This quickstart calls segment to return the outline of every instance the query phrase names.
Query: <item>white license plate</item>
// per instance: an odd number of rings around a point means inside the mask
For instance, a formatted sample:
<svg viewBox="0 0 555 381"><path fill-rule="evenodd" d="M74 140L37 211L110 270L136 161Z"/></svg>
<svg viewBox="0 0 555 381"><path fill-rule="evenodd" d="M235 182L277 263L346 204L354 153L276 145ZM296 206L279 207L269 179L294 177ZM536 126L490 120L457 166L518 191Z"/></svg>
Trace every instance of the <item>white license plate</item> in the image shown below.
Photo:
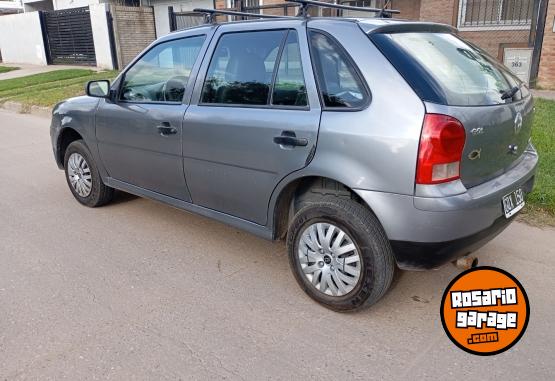
<svg viewBox="0 0 555 381"><path fill-rule="evenodd" d="M504 212L506 218L510 218L524 207L525 203L524 198L524 194L521 188L519 188L514 191L508 194L503 197L502 201Z"/></svg>

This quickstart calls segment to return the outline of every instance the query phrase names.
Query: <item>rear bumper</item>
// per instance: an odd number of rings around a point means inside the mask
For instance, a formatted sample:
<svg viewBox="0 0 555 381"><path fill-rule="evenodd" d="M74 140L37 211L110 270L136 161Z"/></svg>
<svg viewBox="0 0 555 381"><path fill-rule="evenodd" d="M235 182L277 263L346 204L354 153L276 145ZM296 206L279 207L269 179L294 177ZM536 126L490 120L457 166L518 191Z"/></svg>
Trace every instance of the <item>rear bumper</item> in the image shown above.
<svg viewBox="0 0 555 381"><path fill-rule="evenodd" d="M502 175L485 183L455 195L441 196L441 192L428 192L436 197L411 196L362 190L354 190L372 209L380 221L392 245L398 266L404 269L427 269L437 267L458 257L469 253L479 248L504 230L515 218L505 219L502 208L502 197L520 186L526 194L532 191L538 159L537 153L531 148L516 166Z"/></svg>
<svg viewBox="0 0 555 381"><path fill-rule="evenodd" d="M392 248L395 254L396 261L399 267L408 270L423 270L436 268L448 262L468 254L478 249L494 238L504 230L512 221L515 217L507 219L503 216L497 219L490 227L469 236L449 241L428 243L423 242L391 241Z"/></svg>

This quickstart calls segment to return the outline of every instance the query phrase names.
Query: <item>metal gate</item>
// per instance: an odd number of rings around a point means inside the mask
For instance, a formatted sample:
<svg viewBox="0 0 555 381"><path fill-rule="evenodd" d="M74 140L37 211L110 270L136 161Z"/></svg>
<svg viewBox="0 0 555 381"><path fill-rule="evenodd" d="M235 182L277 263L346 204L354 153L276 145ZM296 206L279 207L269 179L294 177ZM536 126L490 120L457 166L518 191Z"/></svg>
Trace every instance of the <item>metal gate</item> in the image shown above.
<svg viewBox="0 0 555 381"><path fill-rule="evenodd" d="M191 12L174 12L172 6L168 7L170 26L170 31L180 30L195 26L205 24L205 15L201 13Z"/></svg>
<svg viewBox="0 0 555 381"><path fill-rule="evenodd" d="M91 23L89 7L83 7L63 10L41 12L43 24L48 62L50 64L70 64L77 65L96 66L96 58Z"/></svg>

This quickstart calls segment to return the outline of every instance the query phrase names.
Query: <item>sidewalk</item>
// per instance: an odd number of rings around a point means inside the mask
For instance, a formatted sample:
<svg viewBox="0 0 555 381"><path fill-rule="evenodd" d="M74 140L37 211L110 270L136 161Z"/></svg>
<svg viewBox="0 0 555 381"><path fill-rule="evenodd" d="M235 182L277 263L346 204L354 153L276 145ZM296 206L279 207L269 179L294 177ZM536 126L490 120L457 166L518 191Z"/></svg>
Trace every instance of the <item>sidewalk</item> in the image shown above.
<svg viewBox="0 0 555 381"><path fill-rule="evenodd" d="M18 67L21 69L11 71L6 73L0 74L0 80L10 79L17 78L30 75L43 73L57 70L68 69L88 69L96 71L100 71L101 69L94 67L85 66L63 65L50 65L46 66L25 64L9 63L0 63L0 65L5 66L14 67Z"/></svg>
<svg viewBox="0 0 555 381"><path fill-rule="evenodd" d="M555 100L555 91L553 90L538 90L532 89L531 91L534 97L537 98L541 98L551 100Z"/></svg>

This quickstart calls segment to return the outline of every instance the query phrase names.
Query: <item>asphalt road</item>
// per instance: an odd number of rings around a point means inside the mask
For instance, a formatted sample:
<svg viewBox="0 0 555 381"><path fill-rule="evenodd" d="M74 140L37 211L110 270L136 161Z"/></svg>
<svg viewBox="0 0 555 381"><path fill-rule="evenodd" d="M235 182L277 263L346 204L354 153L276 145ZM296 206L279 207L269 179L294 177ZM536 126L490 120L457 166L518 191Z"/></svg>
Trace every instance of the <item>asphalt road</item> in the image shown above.
<svg viewBox="0 0 555 381"><path fill-rule="evenodd" d="M68 192L63 173L55 167L49 140L48 119L0 112L0 379L121 379L405 379L486 379L551 380L555 371L555 297L555 229L540 230L517 222L478 253L482 264L498 266L514 274L524 286L530 298L531 317L528 329L521 341L509 351L494 357L472 356L455 347L443 332L438 311L443 289L459 271L451 264L432 272L401 272L392 289L376 307L358 313L340 314L329 311L310 300L296 284L290 272L283 243L268 242L219 223L148 200L120 194L114 204L93 210L80 206Z"/></svg>

